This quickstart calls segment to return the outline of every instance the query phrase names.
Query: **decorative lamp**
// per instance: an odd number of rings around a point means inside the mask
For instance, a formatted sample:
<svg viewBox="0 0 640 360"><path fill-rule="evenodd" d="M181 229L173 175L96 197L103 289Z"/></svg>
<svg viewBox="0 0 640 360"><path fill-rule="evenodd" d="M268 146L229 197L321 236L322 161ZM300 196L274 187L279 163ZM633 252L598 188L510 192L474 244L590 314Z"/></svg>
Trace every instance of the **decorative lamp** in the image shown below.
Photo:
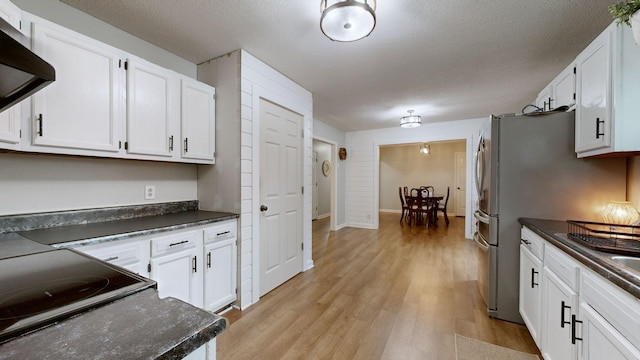
<svg viewBox="0 0 640 360"><path fill-rule="evenodd" d="M623 201L610 201L605 208L602 215L605 222L609 224L632 225L640 218L640 214L638 212L633 206L631 202Z"/></svg>
<svg viewBox="0 0 640 360"><path fill-rule="evenodd" d="M421 117L418 115L413 115L411 114L415 111L413 110L408 110L409 115L401 117L400 126L403 128L412 128L417 127L421 125Z"/></svg>
<svg viewBox="0 0 640 360"><path fill-rule="evenodd" d="M358 40L368 36L373 30L376 24L375 7L376 9L376 0L349 0L335 1L321 0L321 9L322 13L320 21L320 27L322 32L331 40L341 42L350 42ZM373 7L369 4L373 3Z"/></svg>
<svg viewBox="0 0 640 360"><path fill-rule="evenodd" d="M430 145L426 143L425 143L421 145L420 149L420 153L423 155L427 156L431 155L430 149Z"/></svg>

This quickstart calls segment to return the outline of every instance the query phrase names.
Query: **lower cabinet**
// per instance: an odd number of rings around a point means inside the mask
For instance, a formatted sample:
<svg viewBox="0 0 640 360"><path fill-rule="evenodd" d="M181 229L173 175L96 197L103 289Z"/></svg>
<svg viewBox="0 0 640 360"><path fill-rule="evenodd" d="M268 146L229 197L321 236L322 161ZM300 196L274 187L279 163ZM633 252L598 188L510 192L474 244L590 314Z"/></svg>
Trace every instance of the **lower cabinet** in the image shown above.
<svg viewBox="0 0 640 360"><path fill-rule="evenodd" d="M150 257L148 240L140 240L133 239L78 247L76 250L114 265L121 267L145 277L149 276L147 269Z"/></svg>
<svg viewBox="0 0 640 360"><path fill-rule="evenodd" d="M145 237L135 238L77 247L74 250L93 256L104 261L155 280L158 285L158 293L161 298L173 297L208 311L217 311L233 303L237 298L237 219L220 222L210 225ZM185 359L196 360L215 360L216 345L215 338L189 355Z"/></svg>
<svg viewBox="0 0 640 360"><path fill-rule="evenodd" d="M536 305L531 303L536 297L535 293L522 288L530 287L530 272L537 266L526 249L521 249L520 297L528 295L529 299L520 299L521 312L526 324L534 339L540 338L540 342L536 341L545 360L553 360L640 359L640 300L615 285L589 268L581 264L539 236L524 228L523 235L528 232L527 236L536 236L536 240L544 244L541 284L542 292L540 300L541 318L540 329L535 328L535 321L527 321L534 313Z"/></svg>
<svg viewBox="0 0 640 360"><path fill-rule="evenodd" d="M577 293L572 289L546 266L543 270L542 323L541 333L542 337L542 353L545 359L550 360L563 360L576 359L576 346L571 343L571 318L576 315L578 300Z"/></svg>
<svg viewBox="0 0 640 360"><path fill-rule="evenodd" d="M542 296L541 283L541 277L542 261L535 256L523 243L520 247L520 274L519 311L533 338L538 347L540 347L541 303Z"/></svg>
<svg viewBox="0 0 640 360"><path fill-rule="evenodd" d="M158 293L161 298L173 297L201 308L203 304L203 288L202 253L202 240L201 231L194 230L166 236L151 238L150 278L158 282Z"/></svg>
<svg viewBox="0 0 640 360"><path fill-rule="evenodd" d="M218 225L204 231L204 309L211 311L216 311L236 300L237 296L236 275L236 271L231 271L236 268L237 259L236 240L237 236L236 231L236 221Z"/></svg>

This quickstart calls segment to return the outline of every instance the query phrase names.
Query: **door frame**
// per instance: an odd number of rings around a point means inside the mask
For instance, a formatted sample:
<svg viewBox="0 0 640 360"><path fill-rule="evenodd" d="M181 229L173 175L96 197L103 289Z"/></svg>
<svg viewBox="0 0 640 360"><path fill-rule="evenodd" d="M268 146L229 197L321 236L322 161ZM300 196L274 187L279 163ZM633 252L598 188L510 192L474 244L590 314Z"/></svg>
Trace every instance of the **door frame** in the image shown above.
<svg viewBox="0 0 640 360"><path fill-rule="evenodd" d="M337 148L338 144L335 142L325 138L313 136L312 140L320 141L326 143L330 145L330 157L331 161L330 184L330 231L336 231L336 227L337 203L337 173L340 166L337 156ZM313 186L312 189L316 189Z"/></svg>
<svg viewBox="0 0 640 360"><path fill-rule="evenodd" d="M251 169L252 183L250 194L241 190L241 202L251 202L251 219L241 219L244 223L248 220L251 225L251 237L252 279L251 283L252 303L258 302L260 298L260 214L259 210L260 202L260 125L260 100L266 100L302 115L303 119L302 128L305 136L301 139L303 149L302 164L302 183L305 188L310 189L312 178L310 169L311 153L312 114L305 103L294 97L283 95L252 83L251 93L252 108L250 114L242 113L242 118L249 117L252 122L252 133L241 133L241 147L251 146L251 161L241 164L241 173L246 167ZM302 258L302 272L313 268L311 232L311 192L308 191L302 195L302 219L303 223L301 236L303 241L304 247ZM240 278L239 287L243 285Z"/></svg>

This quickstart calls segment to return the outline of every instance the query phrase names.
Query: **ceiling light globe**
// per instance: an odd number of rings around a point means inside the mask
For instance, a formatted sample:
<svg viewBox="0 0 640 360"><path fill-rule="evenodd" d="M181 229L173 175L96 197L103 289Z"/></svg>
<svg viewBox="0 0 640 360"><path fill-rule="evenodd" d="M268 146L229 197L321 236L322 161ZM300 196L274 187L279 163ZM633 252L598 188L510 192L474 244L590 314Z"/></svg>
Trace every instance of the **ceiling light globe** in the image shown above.
<svg viewBox="0 0 640 360"><path fill-rule="evenodd" d="M349 42L361 39L369 35L373 30L376 23L375 12L366 1L347 0L345 1L338 1L327 7L327 1L322 1L325 7L322 13L320 24L321 30L326 36L332 40L340 42Z"/></svg>

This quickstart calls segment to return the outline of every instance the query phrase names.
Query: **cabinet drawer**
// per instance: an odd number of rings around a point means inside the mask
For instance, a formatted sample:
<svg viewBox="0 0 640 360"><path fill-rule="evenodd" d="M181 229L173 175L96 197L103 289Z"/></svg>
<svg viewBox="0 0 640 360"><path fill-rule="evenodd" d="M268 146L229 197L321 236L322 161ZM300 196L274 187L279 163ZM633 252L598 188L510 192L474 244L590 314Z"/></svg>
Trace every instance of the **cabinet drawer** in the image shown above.
<svg viewBox="0 0 640 360"><path fill-rule="evenodd" d="M236 239L237 235L237 222L234 220L223 222L224 223L217 224L205 230L204 236L204 240L205 244L222 241Z"/></svg>
<svg viewBox="0 0 640 360"><path fill-rule="evenodd" d="M576 291L578 290L578 286L579 264L574 260L553 246L547 244L544 248L544 266L548 268L567 284L572 290Z"/></svg>
<svg viewBox="0 0 640 360"><path fill-rule="evenodd" d="M151 256L153 257L178 251L189 248L195 248L197 245L198 235L198 231L189 231L155 238L151 240Z"/></svg>
<svg viewBox="0 0 640 360"><path fill-rule="evenodd" d="M531 230L525 227L522 227L521 234L521 241L527 249L529 249L539 260L543 260L544 256L544 240L540 236L536 234Z"/></svg>
<svg viewBox="0 0 640 360"><path fill-rule="evenodd" d="M632 344L640 344L640 302L629 294L612 285L598 275L589 271L583 271L581 289L582 300L587 303L612 325L615 329L628 339Z"/></svg>

